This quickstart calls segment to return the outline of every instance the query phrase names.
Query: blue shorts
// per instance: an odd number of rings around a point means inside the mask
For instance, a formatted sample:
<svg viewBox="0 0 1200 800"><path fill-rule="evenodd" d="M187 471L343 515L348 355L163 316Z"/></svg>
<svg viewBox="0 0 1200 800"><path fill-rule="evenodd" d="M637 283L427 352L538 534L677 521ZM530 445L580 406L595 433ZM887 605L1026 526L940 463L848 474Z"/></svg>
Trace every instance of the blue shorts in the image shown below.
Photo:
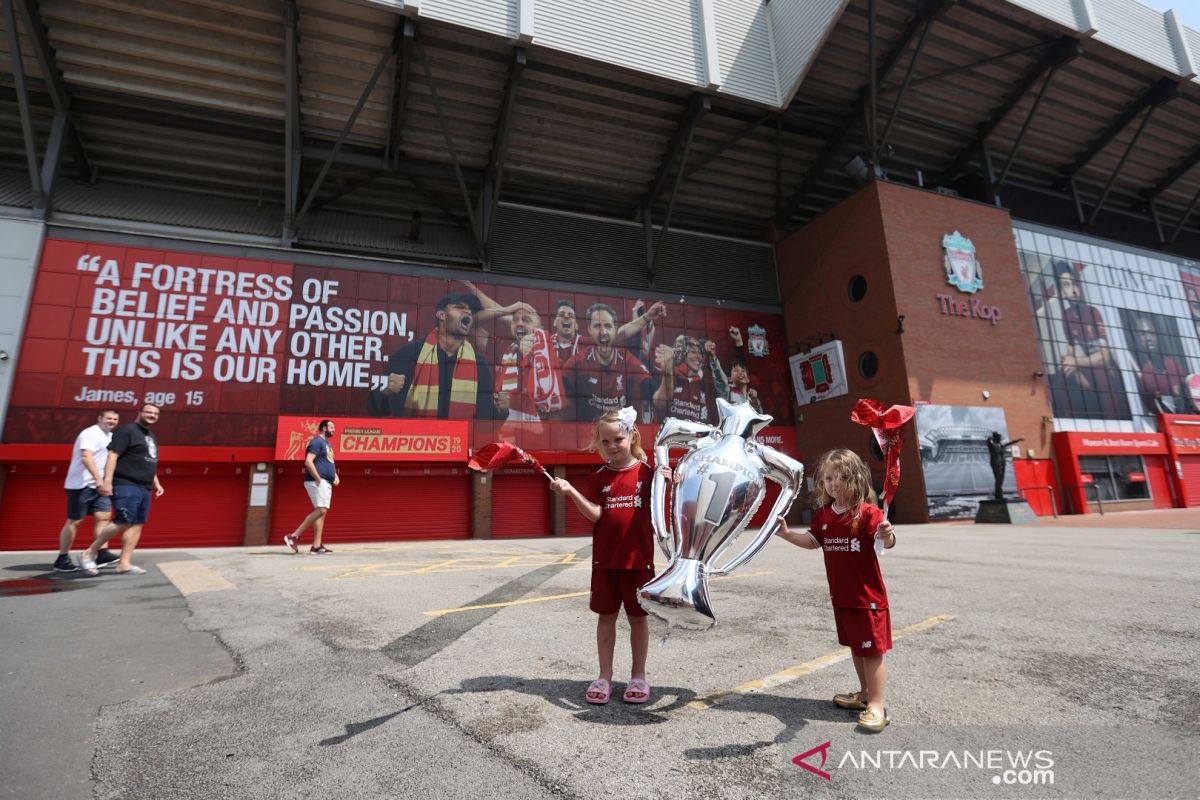
<svg viewBox="0 0 1200 800"><path fill-rule="evenodd" d="M81 520L92 514L110 512L112 507L111 500L108 496L101 495L95 488L84 488L80 489L67 489L67 520Z"/></svg>
<svg viewBox="0 0 1200 800"><path fill-rule="evenodd" d="M112 500L115 511L113 522L119 525L142 525L147 521L151 503L151 488L129 484L114 485Z"/></svg>

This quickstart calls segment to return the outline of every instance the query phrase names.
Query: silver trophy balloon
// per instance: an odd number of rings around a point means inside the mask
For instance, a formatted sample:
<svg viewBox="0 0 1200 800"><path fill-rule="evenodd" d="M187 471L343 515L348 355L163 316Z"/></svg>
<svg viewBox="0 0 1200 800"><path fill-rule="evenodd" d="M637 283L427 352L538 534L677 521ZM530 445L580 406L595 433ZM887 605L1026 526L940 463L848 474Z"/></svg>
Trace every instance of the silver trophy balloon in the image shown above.
<svg viewBox="0 0 1200 800"><path fill-rule="evenodd" d="M656 538L669 560L666 568L636 593L644 610L667 621L670 626L703 631L716 623L709 599L708 578L730 573L753 558L773 536L778 527L777 517L786 513L802 484L803 464L755 440L755 436L774 419L770 416L757 413L749 403L732 404L717 398L719 426L667 417L655 442L655 464L668 464L669 448L689 448L675 469L675 480L672 486L670 528L664 515L667 478L656 471L651 486L651 515ZM748 543L733 555L733 547L765 497L767 479L779 483L781 490L766 523Z"/></svg>

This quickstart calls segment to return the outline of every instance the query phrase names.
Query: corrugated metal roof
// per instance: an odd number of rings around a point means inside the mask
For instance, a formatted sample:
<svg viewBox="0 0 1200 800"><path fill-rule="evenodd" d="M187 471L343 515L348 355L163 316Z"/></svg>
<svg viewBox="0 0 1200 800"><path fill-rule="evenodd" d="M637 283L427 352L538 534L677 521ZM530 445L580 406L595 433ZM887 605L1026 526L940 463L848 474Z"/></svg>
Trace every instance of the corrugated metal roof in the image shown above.
<svg viewBox="0 0 1200 800"><path fill-rule="evenodd" d="M723 84L695 126L682 182L670 207L681 152L671 149L688 117L694 86L665 72L704 72L698 62L639 71L613 54L568 52L572 44L541 45L536 32L518 69L511 1L477 7L483 14L506 8L505 35L449 25L423 14L408 18L416 37L406 40L399 4L330 0L295 0L302 160L298 207L324 172L299 231L299 241L408 254L410 221L419 214L422 229L450 232L438 244L450 259L477 249L463 226L479 214L485 177L499 177L501 201L633 221L656 179L661 182L651 214L658 225L672 208L671 228L761 240L810 219L857 189L843 166L866 148L862 126L867 80L867 0L830 1L818 8L834 26L809 25L811 60L798 56L797 21L817 7L794 0L773 0L766 11L745 2L717 8ZM98 175L94 189L81 180L63 184L55 209L281 237L286 183L287 2L272 0L44 0L40 5L56 65L61 69L79 139ZM1148 195L1167 229L1175 225L1200 191L1200 83L1173 78L1162 14L1140 12L1081 43L1084 54L1057 70L1013 160L1001 198L1069 197L1064 170L1073 172L1086 213L1103 193L1147 112L1140 110L1108 138L1105 133L1163 78L1179 84L1179 96L1159 103L1104 199L1107 208L1145 216ZM950 0L929 27L906 92L901 90L921 33L913 15L933 4L908 0L876 0L879 60L899 50L878 94L878 133L891 125L881 165L893 181L946 185L978 198L979 132L1063 34L1080 36L1078 0ZM13 185L27 170L6 37L0 37L0 165L13 198L29 194ZM771 88L759 61L729 59L740 29L755 58L766 44L774 45L776 62L805 77L788 108L778 112L740 95ZM1043 83L1035 79L985 138L998 172L1004 170ZM20 31L40 151L54 114L49 87L32 52L35 39ZM384 65L334 163L324 163L377 66ZM1200 220L1188 225L1177 247L1200 249ZM470 9L448 0L424 5L449 19ZM62 157L65 178L85 179L71 148ZM1096 16L1119 14L1131 0L1104 0ZM695 19L680 12L671 30L696 33ZM503 103L514 73L520 74L509 116ZM772 92L785 96L792 87L784 72ZM455 157L470 199L470 215L455 170ZM537 2L548 14L573 8ZM1200 52L1195 30L1184 36ZM791 200L785 220L772 222Z"/></svg>

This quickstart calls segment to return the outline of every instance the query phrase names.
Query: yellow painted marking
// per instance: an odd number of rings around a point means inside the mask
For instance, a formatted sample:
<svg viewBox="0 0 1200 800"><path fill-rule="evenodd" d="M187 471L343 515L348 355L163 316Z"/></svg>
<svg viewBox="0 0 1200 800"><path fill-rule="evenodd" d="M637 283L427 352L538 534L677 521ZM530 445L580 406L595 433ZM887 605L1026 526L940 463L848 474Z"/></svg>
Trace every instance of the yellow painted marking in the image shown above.
<svg viewBox="0 0 1200 800"><path fill-rule="evenodd" d="M210 567L198 561L178 561L157 564L159 568L184 596L204 592L221 591L235 589L236 586Z"/></svg>
<svg viewBox="0 0 1200 800"><path fill-rule="evenodd" d="M585 596L590 595L590 591L586 591L533 598L527 598L511 601L467 606L423 612L424 615L435 617L448 614L488 608L496 608L536 603ZM757 572L717 577L712 580L721 580L742 577L748 577L771 574L770 570Z"/></svg>
<svg viewBox="0 0 1200 800"><path fill-rule="evenodd" d="M835 663L848 659L851 654L849 648L841 648L771 675L745 683L732 689L720 692L689 702L688 707L703 710L719 704L732 697L765 691L790 682ZM892 639L895 640L925 630L943 622L954 619L954 614L940 614L893 632Z"/></svg>

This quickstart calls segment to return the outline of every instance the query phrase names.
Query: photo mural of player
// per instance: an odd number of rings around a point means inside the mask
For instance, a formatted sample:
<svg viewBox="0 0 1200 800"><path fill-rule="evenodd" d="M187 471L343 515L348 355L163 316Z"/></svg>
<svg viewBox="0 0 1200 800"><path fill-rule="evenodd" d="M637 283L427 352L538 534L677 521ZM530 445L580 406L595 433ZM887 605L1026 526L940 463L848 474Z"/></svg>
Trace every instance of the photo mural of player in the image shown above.
<svg viewBox="0 0 1200 800"><path fill-rule="evenodd" d="M980 500L993 497L995 483L987 441L995 433L1000 433L1002 443L1010 441L1003 408L938 405L918 405L916 409L916 427L930 519L975 519ZM1005 472L1002 489L1005 496L1015 496L1017 487L1010 463Z"/></svg>
<svg viewBox="0 0 1200 800"><path fill-rule="evenodd" d="M1200 272L1194 264L1046 232L1016 228L1017 247L1026 280L1057 430L1130 431L1157 431L1157 413L1197 413L1200 379L1194 374L1200 358Z"/></svg>
<svg viewBox="0 0 1200 800"><path fill-rule="evenodd" d="M782 316L653 296L635 297L581 292L545 281L535 288L257 260L49 239L44 248L4 433L4 442L46 443L72 440L82 411L154 402L165 410L162 439L173 444L246 446L275 444L279 416L472 420L472 446L507 438L528 449L574 451L590 438L591 422L607 408L634 404L644 425L656 424L668 415L713 421L716 397L758 397L780 427L793 423Z"/></svg>

